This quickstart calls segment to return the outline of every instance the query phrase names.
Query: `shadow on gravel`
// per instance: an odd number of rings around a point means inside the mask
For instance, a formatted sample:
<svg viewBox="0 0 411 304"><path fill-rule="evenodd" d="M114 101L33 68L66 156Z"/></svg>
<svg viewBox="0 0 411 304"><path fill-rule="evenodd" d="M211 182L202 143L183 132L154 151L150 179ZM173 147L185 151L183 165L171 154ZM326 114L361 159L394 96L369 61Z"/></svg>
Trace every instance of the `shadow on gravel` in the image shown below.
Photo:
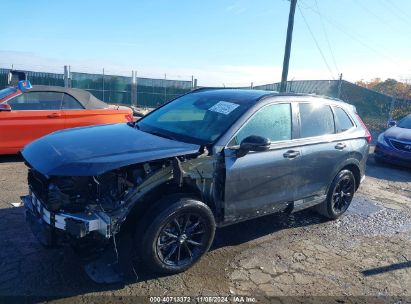
<svg viewBox="0 0 411 304"><path fill-rule="evenodd" d="M370 154L367 162L366 175L367 176L373 177L378 179L396 182L407 182L411 181L411 168L406 168L387 163L377 163L374 158L373 154Z"/></svg>
<svg viewBox="0 0 411 304"><path fill-rule="evenodd" d="M362 274L365 276L368 276L380 274L385 273L391 271L407 268L411 268L411 261L407 261L407 262L398 263L386 266L380 267L375 268L363 271L362 270Z"/></svg>
<svg viewBox="0 0 411 304"><path fill-rule="evenodd" d="M214 250L223 247L236 245L244 243L281 230L286 229L307 226L320 223L327 221L311 210L305 210L292 214L286 214L282 213L270 215L246 221L219 229L216 232L215 239L212 248L209 250Z"/></svg>
<svg viewBox="0 0 411 304"><path fill-rule="evenodd" d="M83 295L94 292L111 291L122 289L127 284L157 279L162 276L151 273L138 261L134 263L137 279L134 272L130 271L123 283L119 284L97 284L91 281L84 271L82 262L76 254L68 247L57 249L46 249L40 245L31 232L25 221L23 207L15 208L0 209L0 297L25 297L23 302L34 303L45 300L60 299L68 297ZM285 229L310 225L325 221L311 211L303 211L292 215L270 215L257 219L237 224L217 230L215 240L211 250L215 250L219 248L243 243ZM130 243L125 247L131 247ZM12 300L17 298L8 298Z"/></svg>
<svg viewBox="0 0 411 304"><path fill-rule="evenodd" d="M58 249L45 249L32 234L25 220L23 207L0 209L0 294L1 302L9 300L13 302L35 303L48 299L57 299L94 292L120 289L124 285L99 285L92 282L87 276L79 259L70 248L66 247Z"/></svg>
<svg viewBox="0 0 411 304"><path fill-rule="evenodd" d="M0 155L0 163L15 162L22 162L23 160L22 156L19 154L15 155Z"/></svg>

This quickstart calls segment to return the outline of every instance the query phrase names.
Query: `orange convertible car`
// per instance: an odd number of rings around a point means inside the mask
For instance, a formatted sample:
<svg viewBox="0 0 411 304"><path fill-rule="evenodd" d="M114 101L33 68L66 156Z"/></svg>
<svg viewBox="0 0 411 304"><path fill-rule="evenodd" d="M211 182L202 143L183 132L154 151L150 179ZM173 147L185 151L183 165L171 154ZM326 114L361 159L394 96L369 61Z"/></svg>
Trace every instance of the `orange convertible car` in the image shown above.
<svg viewBox="0 0 411 304"><path fill-rule="evenodd" d="M34 140L49 133L62 129L90 125L133 121L133 114L131 109L127 107L109 105L98 99L88 92L84 90L42 85L32 86L25 80L22 86L5 88L7 89L0 90L0 154L14 154L19 152L25 145Z"/></svg>

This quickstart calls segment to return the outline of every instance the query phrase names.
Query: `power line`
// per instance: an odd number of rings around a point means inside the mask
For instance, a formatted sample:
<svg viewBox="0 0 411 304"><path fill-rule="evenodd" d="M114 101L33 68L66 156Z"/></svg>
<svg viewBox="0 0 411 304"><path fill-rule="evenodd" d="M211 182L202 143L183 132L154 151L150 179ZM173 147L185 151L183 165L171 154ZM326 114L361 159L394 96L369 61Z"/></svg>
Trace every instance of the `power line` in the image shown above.
<svg viewBox="0 0 411 304"><path fill-rule="evenodd" d="M376 14L365 5L364 4L361 0L353 0L354 3L359 6L370 15L372 16L381 22L384 26L385 27L390 27L392 30L396 31L400 30L401 31L408 31L408 28L394 26L391 24L387 22L387 20ZM410 33L409 31L408 34Z"/></svg>
<svg viewBox="0 0 411 304"><path fill-rule="evenodd" d="M297 6L300 13L306 26L310 33L312 38L314 41L316 45L318 50L320 53L323 60L326 65L329 72L333 80L335 80L333 73L327 61L315 36L304 15L301 9L299 4L297 2Z"/></svg>
<svg viewBox="0 0 411 304"><path fill-rule="evenodd" d="M377 55L384 58L389 61L390 61L395 64L404 64L400 62L394 60L393 61L391 57L386 55L382 53L378 50L369 45L363 41L364 39L360 37L361 38L359 38L354 35L349 31L345 30L343 26L340 25L333 20L332 20L325 15L321 13L317 10L309 6L305 7L305 8L310 10L317 14L318 15L323 17L325 21L333 26L343 33L347 36L354 40Z"/></svg>
<svg viewBox="0 0 411 304"><path fill-rule="evenodd" d="M379 3L383 3L385 6L387 8L399 18L403 21L409 25L411 25L411 23L409 19L410 17L406 14L397 6L392 2L390 0L390 4L386 3L386 2L381 0ZM393 8L395 8L399 11L397 11ZM404 15L402 15L398 12L400 12Z"/></svg>
<svg viewBox="0 0 411 304"><path fill-rule="evenodd" d="M322 27L327 43L332 59L335 68L338 74L339 74L339 69L337 64L336 61L333 50L331 46L331 44L323 21L322 16L320 16L320 20ZM318 11L320 11L320 9L317 0L315 0L315 3Z"/></svg>
<svg viewBox="0 0 411 304"><path fill-rule="evenodd" d="M399 27L398 25L394 25L390 23L384 18L377 14L373 11L366 5L360 0L351 0L358 6L359 6L370 15L372 16L379 21L385 26L383 27L390 27L392 30L397 31L403 31L407 32L407 35L411 33L408 28L409 27ZM388 3L384 3L384 4L396 17L396 19L401 19L410 25L411 25L411 24L407 18L411 18L411 17L404 18L405 12L401 11L399 7L394 5L391 1L392 5L392 6L388 5ZM402 16L392 8L395 8L404 14L404 16ZM385 13L390 12L384 8ZM390 1L392 0L388 0L386 1Z"/></svg>
<svg viewBox="0 0 411 304"><path fill-rule="evenodd" d="M370 15L371 15L377 19L378 20L382 22L383 22L384 25L387 25L387 21L383 18L376 14L372 11L365 5L360 1L358 0L353 0L353 2L354 2Z"/></svg>
<svg viewBox="0 0 411 304"><path fill-rule="evenodd" d="M405 11L396 5L397 4L390 0L387 0L391 5L394 9L395 8L404 15L407 19L410 18L411 18L411 15L407 13L405 12L407 11Z"/></svg>

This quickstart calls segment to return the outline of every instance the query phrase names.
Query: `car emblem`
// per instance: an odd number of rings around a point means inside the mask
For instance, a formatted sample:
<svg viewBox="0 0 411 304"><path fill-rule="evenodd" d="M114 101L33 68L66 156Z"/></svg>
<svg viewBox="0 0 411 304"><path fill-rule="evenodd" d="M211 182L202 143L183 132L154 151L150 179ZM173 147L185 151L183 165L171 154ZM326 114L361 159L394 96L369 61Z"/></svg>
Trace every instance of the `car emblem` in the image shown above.
<svg viewBox="0 0 411 304"><path fill-rule="evenodd" d="M408 150L411 150L411 145L405 145L404 148Z"/></svg>

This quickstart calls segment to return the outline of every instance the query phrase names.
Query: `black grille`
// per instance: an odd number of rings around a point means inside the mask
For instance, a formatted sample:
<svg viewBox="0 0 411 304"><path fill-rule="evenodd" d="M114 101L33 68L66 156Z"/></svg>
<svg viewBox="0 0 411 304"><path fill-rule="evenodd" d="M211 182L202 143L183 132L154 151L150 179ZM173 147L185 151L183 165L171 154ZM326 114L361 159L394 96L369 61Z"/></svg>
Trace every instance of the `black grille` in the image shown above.
<svg viewBox="0 0 411 304"><path fill-rule="evenodd" d="M35 194L43 203L47 203L48 182L47 178L39 173L32 169L30 169L28 173L28 182L29 186L31 189Z"/></svg>
<svg viewBox="0 0 411 304"><path fill-rule="evenodd" d="M394 140L390 140L392 146L399 150L411 153L411 143L406 143Z"/></svg>

